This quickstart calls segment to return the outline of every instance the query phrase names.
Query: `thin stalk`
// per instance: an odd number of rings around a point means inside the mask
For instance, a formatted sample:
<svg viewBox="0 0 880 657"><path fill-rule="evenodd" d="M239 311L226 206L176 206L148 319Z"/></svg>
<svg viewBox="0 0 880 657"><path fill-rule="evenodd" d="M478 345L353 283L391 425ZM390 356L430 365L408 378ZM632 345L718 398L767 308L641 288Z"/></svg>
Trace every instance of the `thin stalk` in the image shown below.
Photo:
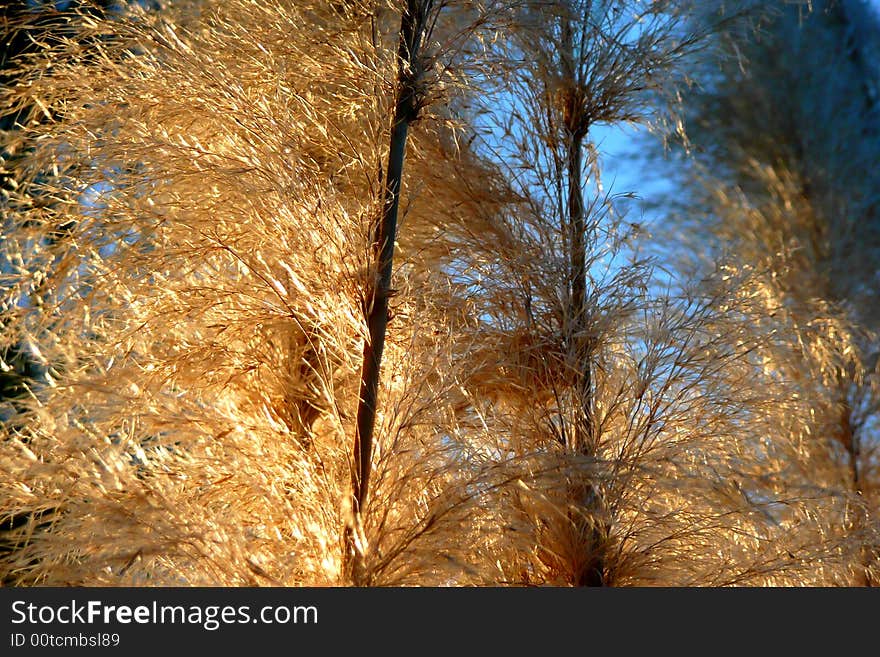
<svg viewBox="0 0 880 657"><path fill-rule="evenodd" d="M564 123L567 145L566 159L565 163L568 189L568 208L567 225L570 232L569 238L570 248L569 279L571 305L569 309L571 348L575 351L578 370L577 375L576 392L580 407L580 416L573 433L573 443L570 448L582 453L592 452L592 366L589 353L583 354L583 338L586 331L586 289L587 285L586 258L586 213L583 195L583 143L589 129L590 119L585 114L579 90L581 83L575 50L573 18L565 15L561 28L561 63L568 90L564 111Z"/></svg>
<svg viewBox="0 0 880 657"><path fill-rule="evenodd" d="M377 276L367 291L365 309L369 338L364 342L355 435L353 450L352 487L352 512L357 519L364 508L368 493L374 432L376 419L381 364L389 316L388 301L393 292L391 285L394 249L397 229L400 195L409 125L417 118L420 107L417 92L419 81L418 57L425 24L425 19L433 3L422 0L408 0L406 9L402 15L398 51L397 87L384 189L383 210L373 232L373 263L377 269ZM346 530L346 551L352 580L356 585L367 584L362 551L355 545L353 528L349 526Z"/></svg>
<svg viewBox="0 0 880 657"><path fill-rule="evenodd" d="M568 178L568 218L572 234L570 238L571 248L571 314L573 343L577 345L578 365L576 392L580 407L580 417L575 428L573 449L583 453L592 452L592 372L591 353L583 354L580 346L586 327L586 223L582 184L582 151L584 134L575 133L570 136L567 158Z"/></svg>
<svg viewBox="0 0 880 657"><path fill-rule="evenodd" d="M586 114L580 92L582 83L574 40L573 16L565 16L561 28L561 47L563 71L568 84L564 121L567 142L566 171L568 190L568 211L567 222L570 232L570 256L569 271L571 302L569 310L570 322L570 349L574 350L577 371L575 377L575 393L579 408L569 449L579 454L595 458L597 449L593 420L592 346L585 341L588 329L586 298L587 280L586 252L587 244L586 210L583 197L583 143L590 126L590 117ZM604 520L605 506L603 497L592 481L575 483L570 492L573 504L584 512L569 514L569 521L580 540L587 557L571 575L571 584L577 586L603 586L605 582L605 553L609 528Z"/></svg>

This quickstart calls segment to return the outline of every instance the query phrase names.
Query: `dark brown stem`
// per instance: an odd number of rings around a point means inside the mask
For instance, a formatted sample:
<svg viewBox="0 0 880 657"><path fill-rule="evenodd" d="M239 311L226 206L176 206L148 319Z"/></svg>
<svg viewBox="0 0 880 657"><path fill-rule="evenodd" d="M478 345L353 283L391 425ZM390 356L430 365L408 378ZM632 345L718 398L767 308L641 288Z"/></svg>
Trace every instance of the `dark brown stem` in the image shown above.
<svg viewBox="0 0 880 657"><path fill-rule="evenodd" d="M583 343L587 328L586 291L586 211L583 196L583 143L589 128L589 117L582 102L574 41L574 29L571 17L565 16L561 28L561 63L568 86L563 111L563 117L567 143L566 161L568 190L568 219L570 254L569 284L571 297L570 316L570 339L578 369L576 376L576 392L579 402L579 417L573 433L571 449L581 453L592 453L592 370L589 347Z"/></svg>
<svg viewBox="0 0 880 657"><path fill-rule="evenodd" d="M397 230L399 203L408 130L411 123L416 119L420 108L417 93L419 72L418 57L426 16L432 3L421 0L408 0L407 7L401 18L397 87L384 191L383 212L373 232L373 263L377 269L377 275L367 291L365 311L369 337L364 343L355 436L353 451L352 486L352 511L356 519L363 509L368 495L373 439L376 417L381 364L389 316L388 301L392 293L391 283L395 239ZM353 527L346 527L346 551L351 579L357 585L367 584L362 555L355 545Z"/></svg>
<svg viewBox="0 0 880 657"><path fill-rule="evenodd" d="M569 339L577 369L575 376L575 392L578 404L577 415L569 449L584 456L596 457L597 447L593 419L592 346L588 337L589 327L586 299L587 283L586 251L587 247L586 209L583 196L583 148L590 124L590 118L584 105L580 91L581 81L577 66L572 17L563 18L561 33L562 64L569 87L564 106L564 125L567 139L566 170L568 189L567 221L570 232L570 258L569 281L571 298ZM584 554L576 562L576 566L570 574L571 584L575 586L604 586L607 582L605 557L610 529L605 520L605 504L601 492L592 481L576 483L570 494L575 507L585 510L583 515L574 513L569 515L570 527L576 534Z"/></svg>
<svg viewBox="0 0 880 657"><path fill-rule="evenodd" d="M576 390L579 406L580 417L575 427L573 449L581 453L593 453L592 400L592 367L589 350L584 354L583 343L587 329L586 302L586 222L582 188L582 157L583 135L576 133L570 137L567 159L568 173L568 218L571 229L571 313L572 341L576 351L578 371L576 377Z"/></svg>

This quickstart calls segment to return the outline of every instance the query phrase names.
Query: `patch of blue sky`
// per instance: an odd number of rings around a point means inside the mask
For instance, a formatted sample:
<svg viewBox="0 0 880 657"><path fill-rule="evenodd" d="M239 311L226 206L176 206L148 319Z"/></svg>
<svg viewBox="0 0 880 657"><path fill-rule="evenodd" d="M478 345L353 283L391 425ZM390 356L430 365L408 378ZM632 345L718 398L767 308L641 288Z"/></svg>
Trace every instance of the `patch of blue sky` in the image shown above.
<svg viewBox="0 0 880 657"><path fill-rule="evenodd" d="M79 195L78 202L84 217L100 219L107 210L110 197L119 187L108 179L88 185ZM103 259L111 258L117 251L119 242L115 239L109 239L102 242L98 249L99 256ZM124 240L124 235L119 237Z"/></svg>

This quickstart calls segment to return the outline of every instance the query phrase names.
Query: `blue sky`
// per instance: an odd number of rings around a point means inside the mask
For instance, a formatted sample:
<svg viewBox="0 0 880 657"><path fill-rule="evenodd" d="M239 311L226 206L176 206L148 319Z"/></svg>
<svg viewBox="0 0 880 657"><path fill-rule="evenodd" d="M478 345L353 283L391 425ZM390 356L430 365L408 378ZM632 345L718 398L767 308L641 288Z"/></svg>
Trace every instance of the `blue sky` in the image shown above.
<svg viewBox="0 0 880 657"><path fill-rule="evenodd" d="M647 140L651 138L644 127L624 125L626 126L596 126L591 131L591 137L596 144L601 157L603 182L606 191L617 194L632 192L636 194L637 199L620 208L626 208L628 221L637 222L650 232L651 225L662 218L651 213L647 206L659 196L662 191L662 181L645 177L646 171L644 163L639 161L639 151L645 149ZM875 11L880 12L880 0L862 0L868 5L873 7Z"/></svg>

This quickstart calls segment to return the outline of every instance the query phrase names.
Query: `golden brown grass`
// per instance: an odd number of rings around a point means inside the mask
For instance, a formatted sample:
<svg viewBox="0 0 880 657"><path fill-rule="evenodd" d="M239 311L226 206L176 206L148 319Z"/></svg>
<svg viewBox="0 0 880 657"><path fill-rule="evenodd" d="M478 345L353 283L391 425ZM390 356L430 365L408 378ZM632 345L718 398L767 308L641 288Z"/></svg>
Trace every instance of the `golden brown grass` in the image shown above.
<svg viewBox="0 0 880 657"><path fill-rule="evenodd" d="M794 398L783 360L789 335L811 336L810 350L851 344L847 325L830 322L806 332L758 324L788 308L768 283L766 263L719 267L694 284L660 290L602 179L596 145L584 143L586 312L575 319L570 290L572 251L561 177L567 145L558 125L573 98L557 95L552 59L521 67L536 3L448 3L426 52L425 109L411 131L401 202L401 218L367 504L355 515L350 505L352 446L365 327L364 296L375 273L369 232L382 205L383 175L398 64L395 57L399 2L179 2L160 13L78 20L77 34L51 41L21 64L19 82L1 91L2 107L23 109L28 120L2 137L14 183L4 200L2 354L25 350L42 369L25 398L1 402L6 423L0 442L0 581L10 585L346 585L344 527L350 526L365 569L360 583L372 585L569 585L598 565L608 585L822 584L842 577L851 564L852 542L828 529L830 506L851 515L856 498L808 488L790 470L814 467L798 438L814 428L806 398ZM646 30L627 47L608 48L618 14L641 3L596 2L579 97L596 122L652 120L646 91L669 92L685 53L674 3L659 3L644 16L623 15ZM567 436L585 423L581 373L591 366L590 452L573 450Z"/></svg>

